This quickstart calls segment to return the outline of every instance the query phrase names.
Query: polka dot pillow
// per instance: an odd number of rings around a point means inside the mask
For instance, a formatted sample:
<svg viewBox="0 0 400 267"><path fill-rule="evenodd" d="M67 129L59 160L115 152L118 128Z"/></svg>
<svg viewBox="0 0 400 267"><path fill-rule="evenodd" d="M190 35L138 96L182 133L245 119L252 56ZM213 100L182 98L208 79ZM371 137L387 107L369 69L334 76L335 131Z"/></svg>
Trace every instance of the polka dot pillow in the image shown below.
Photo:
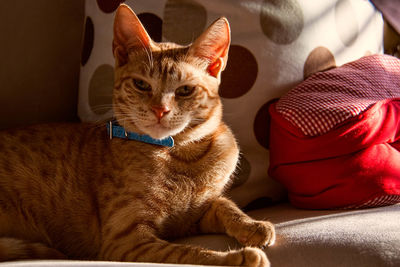
<svg viewBox="0 0 400 267"><path fill-rule="evenodd" d="M371 55L329 71L316 73L283 96L278 102L271 105L271 155L270 174L288 188L290 201L296 206L303 208L319 209L332 208L350 208L371 207L399 203L400 201L400 60L394 57L381 55Z"/></svg>
<svg viewBox="0 0 400 267"><path fill-rule="evenodd" d="M227 17L231 25L232 43L229 53L228 65L223 73L220 91L224 106L224 119L233 130L240 144L242 156L236 177L229 194L240 206L252 206L280 200L286 196L286 190L276 182L268 177L267 171L269 163L268 136L268 118L267 103L272 99L278 97L316 71L332 68L371 53L380 53L382 49L382 34L383 22L381 16L367 0L334 0L320 1L298 0L252 0L242 1L220 0L128 0L124 1L86 0L85 6L86 18L80 84L78 114L83 121L99 121L112 116L111 105L111 94L113 86L113 69L114 59L111 51L113 15L120 2L125 2L136 12L152 38L156 41L169 41L187 45L198 36L208 25L220 16Z"/></svg>

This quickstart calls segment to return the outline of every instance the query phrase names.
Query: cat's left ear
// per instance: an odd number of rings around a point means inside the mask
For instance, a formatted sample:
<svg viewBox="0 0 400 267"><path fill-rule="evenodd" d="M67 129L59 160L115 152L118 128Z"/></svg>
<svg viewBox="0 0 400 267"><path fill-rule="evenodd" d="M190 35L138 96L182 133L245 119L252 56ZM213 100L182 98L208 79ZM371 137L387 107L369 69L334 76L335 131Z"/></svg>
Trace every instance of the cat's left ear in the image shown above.
<svg viewBox="0 0 400 267"><path fill-rule="evenodd" d="M230 43L230 29L229 24L226 18L222 17L209 26L195 41L189 48L189 54L198 57L206 59L209 63L207 70L208 73L212 76L219 78L221 72L225 69L227 62Z"/></svg>
<svg viewBox="0 0 400 267"><path fill-rule="evenodd" d="M136 49L141 49L147 50L153 46L153 42L142 24L134 12L125 4L121 4L117 9L114 21L114 29L113 44L113 53L117 60L119 65L124 65L127 61L129 52L130 52Z"/></svg>

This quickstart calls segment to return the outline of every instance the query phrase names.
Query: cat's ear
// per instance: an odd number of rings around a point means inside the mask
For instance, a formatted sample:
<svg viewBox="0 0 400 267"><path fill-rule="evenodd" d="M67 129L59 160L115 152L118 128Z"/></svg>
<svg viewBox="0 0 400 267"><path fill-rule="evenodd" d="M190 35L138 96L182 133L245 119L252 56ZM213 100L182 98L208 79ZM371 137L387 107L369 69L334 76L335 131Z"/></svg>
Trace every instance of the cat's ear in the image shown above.
<svg viewBox="0 0 400 267"><path fill-rule="evenodd" d="M225 68L227 63L229 47L230 43L230 29L229 24L226 18L222 17L209 26L194 42L189 49L189 54L198 57L207 59L209 63L207 70L208 73L213 76L219 78L220 74Z"/></svg>
<svg viewBox="0 0 400 267"><path fill-rule="evenodd" d="M124 65L127 61L129 52L135 49L149 49L152 45L152 41L150 37L142 24L134 12L125 4L121 4L118 8L115 15L113 31L114 32L113 39L113 53L119 65Z"/></svg>

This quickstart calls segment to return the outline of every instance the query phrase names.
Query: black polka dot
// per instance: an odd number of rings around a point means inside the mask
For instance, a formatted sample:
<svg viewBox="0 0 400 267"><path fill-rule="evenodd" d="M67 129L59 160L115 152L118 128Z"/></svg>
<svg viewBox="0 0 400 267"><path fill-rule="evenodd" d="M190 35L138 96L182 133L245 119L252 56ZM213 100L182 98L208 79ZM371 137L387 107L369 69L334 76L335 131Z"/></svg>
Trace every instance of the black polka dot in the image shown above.
<svg viewBox="0 0 400 267"><path fill-rule="evenodd" d="M138 14L138 17L141 22L152 39L153 40L157 42L161 42L162 40L162 20L157 15L150 13L140 13L142 14Z"/></svg>
<svg viewBox="0 0 400 267"><path fill-rule="evenodd" d="M103 12L107 13L111 13L115 11L121 3L125 1L126 0L97 0L97 3L99 7Z"/></svg>
<svg viewBox="0 0 400 267"><path fill-rule="evenodd" d="M186 45L191 43L202 33L205 28L207 21L207 12L205 7L193 0L167 0L164 11L164 21L162 29L163 35L168 41L174 42L179 44Z"/></svg>
<svg viewBox="0 0 400 267"><path fill-rule="evenodd" d="M81 58L81 63L83 67L87 62L90 57L92 49L93 49L94 35L94 26L91 18L89 17L87 17L85 23L84 38L82 51Z"/></svg>
<svg viewBox="0 0 400 267"><path fill-rule="evenodd" d="M336 66L336 62L333 54L332 54L330 50L325 47L320 46L312 50L308 56L304 65L303 71L304 79L305 79L314 73L321 71L324 71L335 67Z"/></svg>
<svg viewBox="0 0 400 267"><path fill-rule="evenodd" d="M300 4L295 0L263 0L260 17L260 22L263 32L269 39L278 44L289 44L296 40L302 31L304 26L304 21L303 14Z"/></svg>
<svg viewBox="0 0 400 267"><path fill-rule="evenodd" d="M232 188L234 188L239 186L245 183L249 178L251 170L251 165L249 161L243 156L241 156L240 159L237 169L235 176L234 174L233 183L231 187Z"/></svg>
<svg viewBox="0 0 400 267"><path fill-rule="evenodd" d="M220 96L224 98L236 98L241 96L248 92L253 86L256 80L258 72L258 67L256 59L250 51L244 47L237 45L231 45L228 56L228 62L226 68L222 73L221 78L221 83L219 91Z"/></svg>
<svg viewBox="0 0 400 267"><path fill-rule="evenodd" d="M277 101L277 99L272 99L263 105L258 111L255 118L253 127L254 129L254 133L259 144L267 149L269 148L270 126L271 119L268 109L269 111L269 106L273 103Z"/></svg>

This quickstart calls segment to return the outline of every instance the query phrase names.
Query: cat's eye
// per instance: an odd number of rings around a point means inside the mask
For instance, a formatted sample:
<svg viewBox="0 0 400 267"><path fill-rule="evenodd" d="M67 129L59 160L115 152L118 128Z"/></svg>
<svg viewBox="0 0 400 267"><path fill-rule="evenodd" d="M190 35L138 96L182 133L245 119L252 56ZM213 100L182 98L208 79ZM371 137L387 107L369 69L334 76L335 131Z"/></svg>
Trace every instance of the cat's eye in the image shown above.
<svg viewBox="0 0 400 267"><path fill-rule="evenodd" d="M175 90L175 95L182 97L186 97L191 95L194 91L195 87L194 86L190 86L186 85L180 87Z"/></svg>
<svg viewBox="0 0 400 267"><path fill-rule="evenodd" d="M143 80L139 79L133 79L133 83L136 88L141 91L147 92L151 91L151 85Z"/></svg>

